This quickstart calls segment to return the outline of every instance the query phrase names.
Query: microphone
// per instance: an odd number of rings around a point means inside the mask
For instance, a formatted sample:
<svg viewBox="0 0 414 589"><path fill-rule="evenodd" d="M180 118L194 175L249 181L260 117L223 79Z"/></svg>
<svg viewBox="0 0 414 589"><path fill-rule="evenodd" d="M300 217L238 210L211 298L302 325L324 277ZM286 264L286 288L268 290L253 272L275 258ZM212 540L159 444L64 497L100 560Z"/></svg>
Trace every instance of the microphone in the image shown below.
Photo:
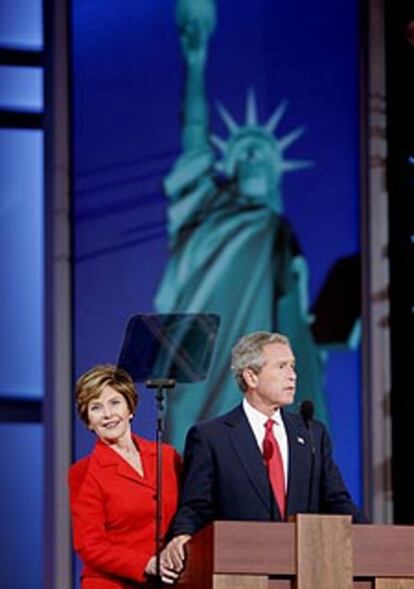
<svg viewBox="0 0 414 589"><path fill-rule="evenodd" d="M314 405L312 401L310 400L305 400L301 403L300 408L300 413L305 423L308 428L310 427L310 423L313 418L314 412Z"/></svg>
<svg viewBox="0 0 414 589"><path fill-rule="evenodd" d="M316 451L314 437L313 432L312 423L314 412L314 403L310 400L304 400L300 406L300 413L305 423L305 424L309 431L311 446L312 455L314 455Z"/></svg>
<svg viewBox="0 0 414 589"><path fill-rule="evenodd" d="M308 506L307 513L312 512L313 483L314 466L316 450L314 437L313 432L312 423L314 412L314 403L310 400L304 400L300 406L300 413L309 432L310 441L311 445L311 464L309 481L308 496Z"/></svg>

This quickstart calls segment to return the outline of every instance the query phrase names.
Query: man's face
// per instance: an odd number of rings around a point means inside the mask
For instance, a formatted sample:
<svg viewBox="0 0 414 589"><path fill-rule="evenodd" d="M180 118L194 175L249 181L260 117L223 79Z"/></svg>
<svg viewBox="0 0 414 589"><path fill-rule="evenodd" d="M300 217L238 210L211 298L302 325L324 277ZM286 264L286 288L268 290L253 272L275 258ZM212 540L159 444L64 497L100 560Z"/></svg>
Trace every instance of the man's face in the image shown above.
<svg viewBox="0 0 414 589"><path fill-rule="evenodd" d="M295 359L292 351L289 345L277 343L273 343L264 345L262 354L264 358L265 362L258 375L250 369L246 369L242 372L249 390L246 391L246 397L251 405L266 415L271 416L276 409L293 403L296 385Z"/></svg>

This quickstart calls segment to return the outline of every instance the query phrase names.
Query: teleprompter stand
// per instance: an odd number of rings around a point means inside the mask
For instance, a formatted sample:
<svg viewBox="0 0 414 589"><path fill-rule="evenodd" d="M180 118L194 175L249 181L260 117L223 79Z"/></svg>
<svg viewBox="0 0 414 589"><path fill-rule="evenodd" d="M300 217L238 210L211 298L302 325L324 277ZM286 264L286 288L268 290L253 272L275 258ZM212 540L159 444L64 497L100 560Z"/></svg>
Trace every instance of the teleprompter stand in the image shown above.
<svg viewBox="0 0 414 589"><path fill-rule="evenodd" d="M148 389L155 389L156 393L155 395L157 411L156 430L156 446L157 450L156 455L156 539L156 575L159 586L163 585L162 584L160 566L160 556L162 548L162 498L163 494L162 487L162 452L163 430L165 403L165 390L174 388L176 382L175 379L166 379L161 378L157 379L148 379L145 384Z"/></svg>
<svg viewBox="0 0 414 589"><path fill-rule="evenodd" d="M118 363L121 368L125 369L136 382L145 382L146 387L155 391L157 413L156 424L156 535L155 539L156 551L156 578L157 587L162 588L160 558L162 547L162 500L163 494L162 471L162 447L164 426L165 392L174 388L176 383L189 383L205 380L209 369L220 322L219 316L214 314L139 314L131 317L128 322Z"/></svg>

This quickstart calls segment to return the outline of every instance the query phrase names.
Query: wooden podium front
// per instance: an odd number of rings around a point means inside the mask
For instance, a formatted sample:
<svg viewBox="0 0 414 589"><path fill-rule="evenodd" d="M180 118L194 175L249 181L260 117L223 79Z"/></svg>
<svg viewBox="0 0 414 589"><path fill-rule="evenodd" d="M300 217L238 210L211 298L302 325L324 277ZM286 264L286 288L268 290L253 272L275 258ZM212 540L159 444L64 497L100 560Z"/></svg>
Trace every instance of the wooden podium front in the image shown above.
<svg viewBox="0 0 414 589"><path fill-rule="evenodd" d="M325 516L305 514L296 516L295 522L286 523L232 522L215 522L194 536L188 546L188 559L185 570L179 582L180 589L414 589L414 527L382 525L352 525L349 516Z"/></svg>

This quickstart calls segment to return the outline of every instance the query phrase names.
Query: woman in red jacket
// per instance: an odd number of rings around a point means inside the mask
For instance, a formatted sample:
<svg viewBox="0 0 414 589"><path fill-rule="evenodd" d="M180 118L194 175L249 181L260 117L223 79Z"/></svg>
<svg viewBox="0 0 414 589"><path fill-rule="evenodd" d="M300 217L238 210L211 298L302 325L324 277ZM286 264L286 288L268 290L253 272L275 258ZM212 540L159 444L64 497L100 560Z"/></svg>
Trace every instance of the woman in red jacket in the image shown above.
<svg viewBox="0 0 414 589"><path fill-rule="evenodd" d="M98 439L92 453L71 466L69 472L70 501L73 530L74 547L84 564L81 579L82 589L134 589L142 586L156 571L155 543L156 501L156 444L131 433L131 421L136 410L138 398L132 379L124 370L111 365L98 365L81 376L76 384L76 400L78 413L89 429L95 433ZM163 478L162 519L162 531L164 536L176 508L180 462L179 456L171 446L163 445L162 452ZM161 566L161 575L164 582L174 582L177 575Z"/></svg>

